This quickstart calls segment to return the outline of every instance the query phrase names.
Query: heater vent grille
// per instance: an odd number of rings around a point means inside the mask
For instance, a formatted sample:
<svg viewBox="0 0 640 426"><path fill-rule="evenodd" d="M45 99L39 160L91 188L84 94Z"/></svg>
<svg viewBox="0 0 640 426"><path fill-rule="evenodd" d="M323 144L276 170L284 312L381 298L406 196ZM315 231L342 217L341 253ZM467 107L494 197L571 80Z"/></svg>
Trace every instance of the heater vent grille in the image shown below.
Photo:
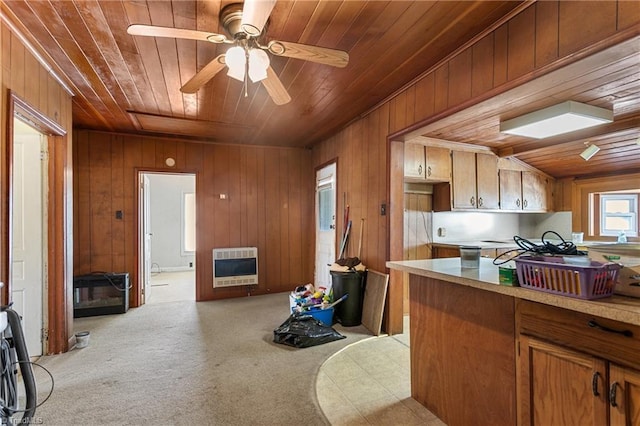
<svg viewBox="0 0 640 426"><path fill-rule="evenodd" d="M240 247L238 248L229 248L213 249L213 287L217 288L239 286L258 285L258 270L257 247Z"/></svg>

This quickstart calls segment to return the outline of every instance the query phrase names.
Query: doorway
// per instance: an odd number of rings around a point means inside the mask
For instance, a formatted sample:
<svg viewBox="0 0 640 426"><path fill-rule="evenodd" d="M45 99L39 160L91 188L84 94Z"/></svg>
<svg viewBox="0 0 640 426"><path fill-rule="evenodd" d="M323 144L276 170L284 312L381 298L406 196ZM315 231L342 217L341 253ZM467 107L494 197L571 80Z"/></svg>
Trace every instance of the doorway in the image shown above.
<svg viewBox="0 0 640 426"><path fill-rule="evenodd" d="M195 262L196 246L196 179L194 174L180 173L140 172L140 210L139 214L140 256L140 281L142 285L143 303L161 303L175 301L195 301L196 266Z"/></svg>
<svg viewBox="0 0 640 426"><path fill-rule="evenodd" d="M336 163L334 162L323 167L316 172L316 198L315 196L316 231L315 287L331 288L331 281L329 267L336 259L336 228L335 224L336 212Z"/></svg>
<svg viewBox="0 0 640 426"><path fill-rule="evenodd" d="M47 137L35 129L14 117L13 130L11 192L12 196L11 211L11 230L12 234L11 249L11 298L14 310L20 315L28 352L32 357L41 356L46 350L43 338L45 327L47 248L47 215L48 203L47 192L48 182Z"/></svg>

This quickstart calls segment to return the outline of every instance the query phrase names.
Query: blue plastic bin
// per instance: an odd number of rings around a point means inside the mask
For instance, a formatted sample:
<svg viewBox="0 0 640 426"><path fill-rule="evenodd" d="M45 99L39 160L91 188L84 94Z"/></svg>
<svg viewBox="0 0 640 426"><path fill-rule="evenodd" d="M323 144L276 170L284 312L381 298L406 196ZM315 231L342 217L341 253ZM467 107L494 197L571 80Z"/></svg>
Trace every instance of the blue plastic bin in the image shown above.
<svg viewBox="0 0 640 426"><path fill-rule="evenodd" d="M323 309L315 308L308 311L304 311L300 314L306 315L310 315L314 318L318 320L327 326L333 326L333 321L334 307Z"/></svg>

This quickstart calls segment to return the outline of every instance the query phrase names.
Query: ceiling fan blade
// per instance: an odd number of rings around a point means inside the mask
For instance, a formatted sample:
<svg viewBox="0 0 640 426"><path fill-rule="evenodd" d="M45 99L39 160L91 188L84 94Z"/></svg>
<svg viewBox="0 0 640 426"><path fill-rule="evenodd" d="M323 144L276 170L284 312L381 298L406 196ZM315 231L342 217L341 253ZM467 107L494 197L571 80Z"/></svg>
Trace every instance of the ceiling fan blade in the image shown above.
<svg viewBox="0 0 640 426"><path fill-rule="evenodd" d="M249 35L256 37L260 35L275 5L276 0L245 0L243 7L241 25L241 29Z"/></svg>
<svg viewBox="0 0 640 426"><path fill-rule="evenodd" d="M224 59L224 54L218 56L211 61L180 88L180 91L184 93L194 93L198 90L226 66Z"/></svg>
<svg viewBox="0 0 640 426"><path fill-rule="evenodd" d="M265 88L276 105L283 105L291 101L291 98L275 72L270 65L267 69L267 78L261 81Z"/></svg>
<svg viewBox="0 0 640 426"><path fill-rule="evenodd" d="M224 35L220 34L205 32L201 31L184 29L137 24L132 24L127 29L128 34L133 35L145 36L164 37L187 39L201 41L209 41L215 43L224 43L228 41Z"/></svg>
<svg viewBox="0 0 640 426"><path fill-rule="evenodd" d="M267 47L270 52L275 55L310 61L342 68L348 64L349 56L347 52L339 50L326 48L315 46L296 43L279 41L270 41Z"/></svg>

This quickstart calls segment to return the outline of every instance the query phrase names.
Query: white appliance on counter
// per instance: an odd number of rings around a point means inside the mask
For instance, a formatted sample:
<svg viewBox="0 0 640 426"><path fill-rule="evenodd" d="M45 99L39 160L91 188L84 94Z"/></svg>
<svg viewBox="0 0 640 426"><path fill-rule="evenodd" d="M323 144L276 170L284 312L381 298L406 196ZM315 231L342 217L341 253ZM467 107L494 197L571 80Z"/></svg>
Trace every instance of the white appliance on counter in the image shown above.
<svg viewBox="0 0 640 426"><path fill-rule="evenodd" d="M602 262L614 262L622 264L623 268L619 272L618 279L618 283L615 289L615 293L633 297L640 298L640 244L635 243L628 243L624 244L602 244L592 245L588 247L588 253L590 258L595 261Z"/></svg>

